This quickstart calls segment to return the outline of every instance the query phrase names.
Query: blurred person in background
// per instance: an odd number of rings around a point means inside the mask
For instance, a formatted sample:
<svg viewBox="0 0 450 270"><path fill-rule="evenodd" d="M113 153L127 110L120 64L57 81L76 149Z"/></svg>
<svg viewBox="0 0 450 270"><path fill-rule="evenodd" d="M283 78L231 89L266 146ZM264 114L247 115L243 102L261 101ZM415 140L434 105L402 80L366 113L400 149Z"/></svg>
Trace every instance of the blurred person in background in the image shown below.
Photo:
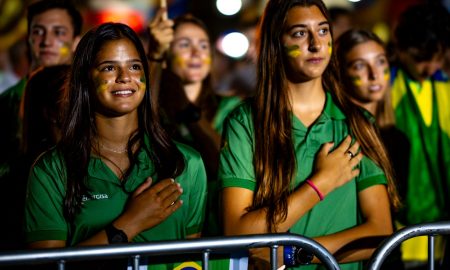
<svg viewBox="0 0 450 270"><path fill-rule="evenodd" d="M0 181L5 187L1 198L8 202L3 203L0 212L12 215L12 220L1 225L14 229L4 242L0 241L2 248L9 249L17 248L22 245L21 236L15 233L18 229L17 219L21 219L19 212L11 213L11 203L22 205L21 196L30 164L32 158L27 159L21 151L22 135L23 115L28 113L28 107L24 106L24 99L28 76L39 68L71 63L73 52L81 36L82 19L81 15L75 7L67 1L53 0L44 0L31 3L27 10L28 28L27 41L29 56L31 60L27 76L22 78L16 85L10 88L0 95L0 125L3 129L0 133ZM17 197L13 194L17 190ZM37 153L32 156L36 157Z"/></svg>
<svg viewBox="0 0 450 270"><path fill-rule="evenodd" d="M352 101L363 109L365 114L375 122L380 132L381 138L385 146L392 164L396 186L398 187L400 199L404 196L404 186L407 181L409 169L408 159L404 158L409 156L409 144L406 136L395 127L395 119L391 101L389 61L387 56L384 43L377 35L372 32L360 29L352 29L343 33L336 41L337 56L339 61L341 78L344 88ZM385 269L395 269L399 270L404 268L401 258L400 250L398 247L389 257L387 261L384 265ZM392 210L393 220L396 218L396 213Z"/></svg>
<svg viewBox="0 0 450 270"><path fill-rule="evenodd" d="M27 33L29 51L31 60L29 73L41 66L49 66L61 64L70 64L72 60L72 55L80 38L82 25L82 18L79 12L69 1L47 0L43 0L30 4L27 11L28 35ZM20 147L23 111L19 112L26 84L27 77L24 77L15 85L8 89L0 95L0 125L4 131L0 133L0 148L2 152L0 156L0 179L10 174L10 166L18 156Z"/></svg>
<svg viewBox="0 0 450 270"><path fill-rule="evenodd" d="M347 31L353 27L353 23L352 12L350 9L342 7L330 7L329 10L332 27L333 34L336 39L343 33Z"/></svg>
<svg viewBox="0 0 450 270"><path fill-rule="evenodd" d="M159 9L149 26L150 39L148 53L150 61L154 64L166 65L162 70L160 78L152 78L158 80L157 93L153 94L157 99L160 106L163 126L174 139L187 144L199 151L205 164L208 178L209 201L204 235L218 234L219 229L215 215L217 207L216 179L220 141L220 135L214 128L212 123L217 110L217 99L211 86L211 43L207 29L202 21L191 15L182 15L173 20L162 17L166 9Z"/></svg>
<svg viewBox="0 0 450 270"><path fill-rule="evenodd" d="M397 128L407 136L410 146L410 155L404 157L409 159L409 170L407 182L403 184L404 194L404 207L398 216L398 220L404 225L409 225L450 219L450 118L450 82L448 76L442 71L445 55L450 45L450 24L449 13L443 6L436 4L421 4L409 7L401 16L394 31L394 43L395 60L391 66L392 102L394 109ZM427 243L426 238L419 238L405 242L402 246L404 259L419 267L426 263L427 255ZM437 241L436 249L438 256L442 257L443 245L441 241ZM447 246L446 253L450 252Z"/></svg>

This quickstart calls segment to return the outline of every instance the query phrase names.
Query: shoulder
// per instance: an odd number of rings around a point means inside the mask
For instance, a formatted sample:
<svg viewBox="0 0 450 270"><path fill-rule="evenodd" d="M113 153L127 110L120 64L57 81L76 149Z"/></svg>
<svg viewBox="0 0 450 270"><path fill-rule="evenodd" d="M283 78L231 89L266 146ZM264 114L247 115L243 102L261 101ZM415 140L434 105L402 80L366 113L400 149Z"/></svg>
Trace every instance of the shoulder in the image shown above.
<svg viewBox="0 0 450 270"><path fill-rule="evenodd" d="M21 98L26 85L27 79L25 78L23 78L20 80L14 85L6 89L0 96L0 100L4 100L19 99Z"/></svg>
<svg viewBox="0 0 450 270"><path fill-rule="evenodd" d="M52 174L61 173L63 170L64 164L62 155L61 155L59 150L55 147L53 147L53 148L43 153L39 156L37 157L32 166L32 171L36 173L36 172L43 171L47 172L48 174Z"/></svg>
<svg viewBox="0 0 450 270"><path fill-rule="evenodd" d="M187 162L201 162L202 160L200 155L199 152L190 146L179 142L175 142L175 144L178 149L182 154L184 158Z"/></svg>
<svg viewBox="0 0 450 270"><path fill-rule="evenodd" d="M253 113L253 112L250 99L244 101L240 104L233 110L231 112L228 117L227 122L234 121L236 121L246 126L252 123Z"/></svg>

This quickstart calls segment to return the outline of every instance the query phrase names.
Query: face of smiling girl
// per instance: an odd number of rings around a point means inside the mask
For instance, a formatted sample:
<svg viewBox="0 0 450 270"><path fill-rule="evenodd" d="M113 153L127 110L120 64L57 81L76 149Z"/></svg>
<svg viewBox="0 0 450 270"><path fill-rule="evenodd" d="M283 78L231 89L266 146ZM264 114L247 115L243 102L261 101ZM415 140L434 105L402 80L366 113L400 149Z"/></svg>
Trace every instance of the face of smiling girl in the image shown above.
<svg viewBox="0 0 450 270"><path fill-rule="evenodd" d="M329 23L318 7L313 5L309 7L296 6L290 9L287 14L287 18L281 42L284 47L286 57L290 70L288 73L293 74L296 80L303 81L307 81L316 78L320 78L329 63L331 55L331 42L332 42Z"/></svg>
<svg viewBox="0 0 450 270"><path fill-rule="evenodd" d="M206 32L198 26L192 23L185 23L178 26L174 34L174 40L171 45L170 51L171 59L171 66L172 72L176 74L185 83L195 83L203 81L210 72L211 66L211 55L210 42Z"/></svg>
<svg viewBox="0 0 450 270"><path fill-rule="evenodd" d="M376 102L384 98L389 84L389 67L388 62L384 48L379 44L371 40L354 46L346 55L346 72L353 84L353 91L355 99L363 103Z"/></svg>
<svg viewBox="0 0 450 270"><path fill-rule="evenodd" d="M93 67L90 72L96 94L98 107L96 112L110 116L118 116L130 113L135 113L145 94L146 82L142 61L133 43L127 39L106 42L98 53Z"/></svg>

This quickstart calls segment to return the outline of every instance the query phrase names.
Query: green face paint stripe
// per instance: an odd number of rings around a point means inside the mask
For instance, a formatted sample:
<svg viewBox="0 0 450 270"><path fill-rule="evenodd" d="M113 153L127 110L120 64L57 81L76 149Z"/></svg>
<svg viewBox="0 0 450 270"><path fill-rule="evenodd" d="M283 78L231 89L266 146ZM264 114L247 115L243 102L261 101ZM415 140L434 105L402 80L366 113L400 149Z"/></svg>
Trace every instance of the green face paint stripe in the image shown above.
<svg viewBox="0 0 450 270"><path fill-rule="evenodd" d="M350 77L354 84L358 86L362 83L361 78L358 76L353 76L351 77Z"/></svg>
<svg viewBox="0 0 450 270"><path fill-rule="evenodd" d="M285 50L285 51L289 56L294 58L299 56L301 53L300 47L297 45L293 45L289 46L284 46Z"/></svg>

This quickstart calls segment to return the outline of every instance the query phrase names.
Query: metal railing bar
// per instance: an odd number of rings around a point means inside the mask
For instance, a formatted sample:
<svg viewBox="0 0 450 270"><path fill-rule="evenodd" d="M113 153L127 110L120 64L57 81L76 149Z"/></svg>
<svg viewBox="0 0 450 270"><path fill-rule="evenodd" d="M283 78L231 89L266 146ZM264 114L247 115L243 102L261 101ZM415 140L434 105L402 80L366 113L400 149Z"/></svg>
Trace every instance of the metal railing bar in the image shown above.
<svg viewBox="0 0 450 270"><path fill-rule="evenodd" d="M435 255L435 251L434 247L435 239L434 235L429 235L428 238L428 258L429 270L434 270L435 268L435 259L434 261Z"/></svg>
<svg viewBox="0 0 450 270"><path fill-rule="evenodd" d="M84 247L70 247L61 249L27 250L4 252L0 252L0 265L35 264L49 262L55 262L59 260L72 261L104 259L109 258L128 258L140 254L141 256L162 255L169 255L183 253L201 253L207 250L211 253L222 253L242 249L265 247L269 247L275 245L292 245L299 246L312 253L316 256L327 269L340 269L334 257L320 244L309 238L294 234L287 234L242 235L244 236L220 237L202 238L177 241L158 241L146 243L119 244L106 246Z"/></svg>
<svg viewBox="0 0 450 270"><path fill-rule="evenodd" d="M57 264L57 266L58 270L65 270L65 261L63 260L59 260Z"/></svg>
<svg viewBox="0 0 450 270"><path fill-rule="evenodd" d="M140 255L137 255L133 256L133 264L132 269L135 270L139 270L140 262Z"/></svg>
<svg viewBox="0 0 450 270"><path fill-rule="evenodd" d="M446 235L450 234L450 221L442 221L440 222L426 223L422 224L414 225L403 228L396 232L386 239L383 242L375 251L370 260L368 266L367 270L375 270L380 269L384 261L393 250L399 245L403 242L407 240L418 236L435 235Z"/></svg>
<svg viewBox="0 0 450 270"><path fill-rule="evenodd" d="M209 251L205 251L204 253L203 251L203 255L202 268L204 270L208 270L209 268L209 253L210 255Z"/></svg>
<svg viewBox="0 0 450 270"><path fill-rule="evenodd" d="M273 270L277 270L278 266L277 254L278 246L279 245L274 245L272 246L271 247L270 259L271 261L271 269Z"/></svg>

